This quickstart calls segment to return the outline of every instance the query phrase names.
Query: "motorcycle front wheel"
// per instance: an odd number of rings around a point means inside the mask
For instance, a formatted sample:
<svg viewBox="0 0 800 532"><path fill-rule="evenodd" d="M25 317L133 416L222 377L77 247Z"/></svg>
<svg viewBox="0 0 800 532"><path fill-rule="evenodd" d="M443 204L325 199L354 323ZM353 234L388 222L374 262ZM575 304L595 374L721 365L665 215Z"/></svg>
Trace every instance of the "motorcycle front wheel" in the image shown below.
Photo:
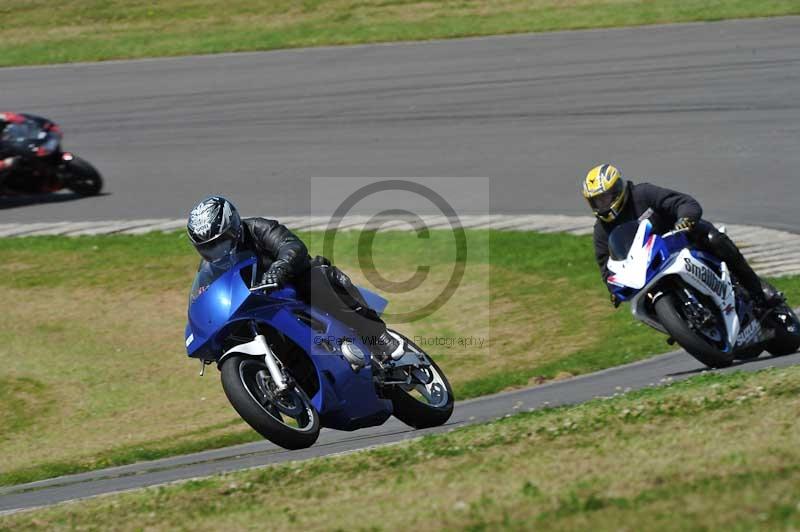
<svg viewBox="0 0 800 532"><path fill-rule="evenodd" d="M298 449L310 447L317 440L320 430L320 419L318 413L303 390L295 384L282 392L277 392L263 359L241 356L233 356L223 362L221 369L221 380L223 389L229 401L240 416L257 432L275 444L287 449Z"/></svg>
<svg viewBox="0 0 800 532"><path fill-rule="evenodd" d="M443 425L451 417L454 407L454 398L451 386L444 373L435 362L416 345L403 335L398 334L415 350L424 354L431 364L424 369L426 384L419 382L406 385L395 385L386 390L386 396L393 402L393 415L405 424L417 429L421 429Z"/></svg>
<svg viewBox="0 0 800 532"><path fill-rule="evenodd" d="M103 179L99 172L87 161L76 156L70 161L65 170L64 185L69 189L82 196L91 196L99 194L103 186Z"/></svg>
<svg viewBox="0 0 800 532"><path fill-rule="evenodd" d="M661 324L680 346L700 362L712 368L721 368L730 366L733 362L735 355L723 352L713 345L690 326L687 317L680 311L681 301L672 294L663 294L655 303L654 309ZM719 334L724 334L725 330L721 330Z"/></svg>

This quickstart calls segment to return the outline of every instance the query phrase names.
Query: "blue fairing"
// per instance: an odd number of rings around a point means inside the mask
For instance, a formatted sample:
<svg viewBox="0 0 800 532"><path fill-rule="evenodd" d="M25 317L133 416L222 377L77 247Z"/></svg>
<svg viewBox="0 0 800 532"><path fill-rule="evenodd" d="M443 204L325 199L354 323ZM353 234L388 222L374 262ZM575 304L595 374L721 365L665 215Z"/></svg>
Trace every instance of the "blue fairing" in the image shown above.
<svg viewBox="0 0 800 532"><path fill-rule="evenodd" d="M250 292L241 272L247 277L248 267L256 263L254 257L240 261L228 270L215 277L211 283L201 291L193 289L193 296L199 292L190 302L185 336L188 356L216 362L222 354L222 343L227 337L229 327L245 320L253 320L260 324L266 324L290 339L307 353L316 370L320 389L311 399L321 418L323 426L345 430L350 430L382 423L392 414L391 401L377 398L370 364L356 372L343 357L338 347L344 338L353 341L369 357L369 349L354 331L325 313L307 305L296 297L295 291L291 286L267 295ZM365 289L360 289L369 305L378 312L382 312L388 303L385 299ZM322 331L316 331L305 321L298 318L298 312L313 317Z"/></svg>
<svg viewBox="0 0 800 532"><path fill-rule="evenodd" d="M652 236L654 236L646 278L646 285L662 271L668 267L674 255L691 245L684 233L680 233L663 238L659 235L652 235L652 227L648 221L646 226L644 239L645 245ZM705 263L719 274L720 261L711 254L695 249L690 249L691 255ZM625 301L635 296L638 290L627 287L611 285L613 294L621 301Z"/></svg>
<svg viewBox="0 0 800 532"><path fill-rule="evenodd" d="M720 268L721 262L719 259L709 253L700 250L692 249L690 251L693 256L699 260L703 262L710 267L719 275L721 272Z"/></svg>
<svg viewBox="0 0 800 532"><path fill-rule="evenodd" d="M388 301L379 295L367 289L362 287L358 287L361 294L367 303L369 307L379 314L382 314L388 304Z"/></svg>

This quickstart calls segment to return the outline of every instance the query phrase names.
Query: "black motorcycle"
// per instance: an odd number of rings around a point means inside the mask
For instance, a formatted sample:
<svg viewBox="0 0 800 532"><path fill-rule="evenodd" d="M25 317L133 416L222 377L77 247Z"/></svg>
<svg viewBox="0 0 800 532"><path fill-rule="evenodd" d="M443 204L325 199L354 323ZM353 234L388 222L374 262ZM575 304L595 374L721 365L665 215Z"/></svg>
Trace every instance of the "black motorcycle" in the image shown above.
<svg viewBox="0 0 800 532"><path fill-rule="evenodd" d="M92 196L101 192L103 185L103 178L94 166L87 161L61 148L62 134L58 125L41 117L27 115L13 115L13 120L8 122L0 134L0 145L4 158L10 157L13 162L6 176L0 177L0 195L44 194L68 189L81 196Z"/></svg>

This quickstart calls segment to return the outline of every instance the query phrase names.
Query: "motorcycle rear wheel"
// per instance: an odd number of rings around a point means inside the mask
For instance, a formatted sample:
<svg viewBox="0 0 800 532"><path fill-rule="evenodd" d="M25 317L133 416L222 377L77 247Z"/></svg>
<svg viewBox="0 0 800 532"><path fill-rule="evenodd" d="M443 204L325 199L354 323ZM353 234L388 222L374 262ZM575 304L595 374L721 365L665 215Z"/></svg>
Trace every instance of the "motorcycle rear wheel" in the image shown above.
<svg viewBox="0 0 800 532"><path fill-rule="evenodd" d="M271 381L264 360L245 356L233 356L223 362L221 369L221 380L223 389L229 401L240 416L256 431L270 441L286 449L298 449L310 447L317 440L320 430L320 417L307 396L296 384L277 397L269 388Z"/></svg>
<svg viewBox="0 0 800 532"><path fill-rule="evenodd" d="M673 294L664 294L656 301L654 308L661 324L676 341L679 345L700 362L712 368L721 368L731 366L736 355L725 353L713 346L704 339L689 326L685 318L678 309L679 302Z"/></svg>

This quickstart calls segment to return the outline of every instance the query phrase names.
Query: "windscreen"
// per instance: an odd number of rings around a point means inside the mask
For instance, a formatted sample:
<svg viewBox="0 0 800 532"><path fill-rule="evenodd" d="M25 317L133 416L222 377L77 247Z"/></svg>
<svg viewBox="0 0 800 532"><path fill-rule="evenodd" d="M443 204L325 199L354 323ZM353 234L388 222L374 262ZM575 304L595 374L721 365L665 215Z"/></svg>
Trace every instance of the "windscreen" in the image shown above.
<svg viewBox="0 0 800 532"><path fill-rule="evenodd" d="M252 252L247 251L234 254L228 255L221 259L213 262L209 262L205 260L201 260L200 264L191 289L189 304L193 303L210 285L235 265L254 256Z"/></svg>
<svg viewBox="0 0 800 532"><path fill-rule="evenodd" d="M623 260L627 258L632 245L639 228L639 223L634 221L623 223L613 230L609 237L608 244L610 257L614 260Z"/></svg>

